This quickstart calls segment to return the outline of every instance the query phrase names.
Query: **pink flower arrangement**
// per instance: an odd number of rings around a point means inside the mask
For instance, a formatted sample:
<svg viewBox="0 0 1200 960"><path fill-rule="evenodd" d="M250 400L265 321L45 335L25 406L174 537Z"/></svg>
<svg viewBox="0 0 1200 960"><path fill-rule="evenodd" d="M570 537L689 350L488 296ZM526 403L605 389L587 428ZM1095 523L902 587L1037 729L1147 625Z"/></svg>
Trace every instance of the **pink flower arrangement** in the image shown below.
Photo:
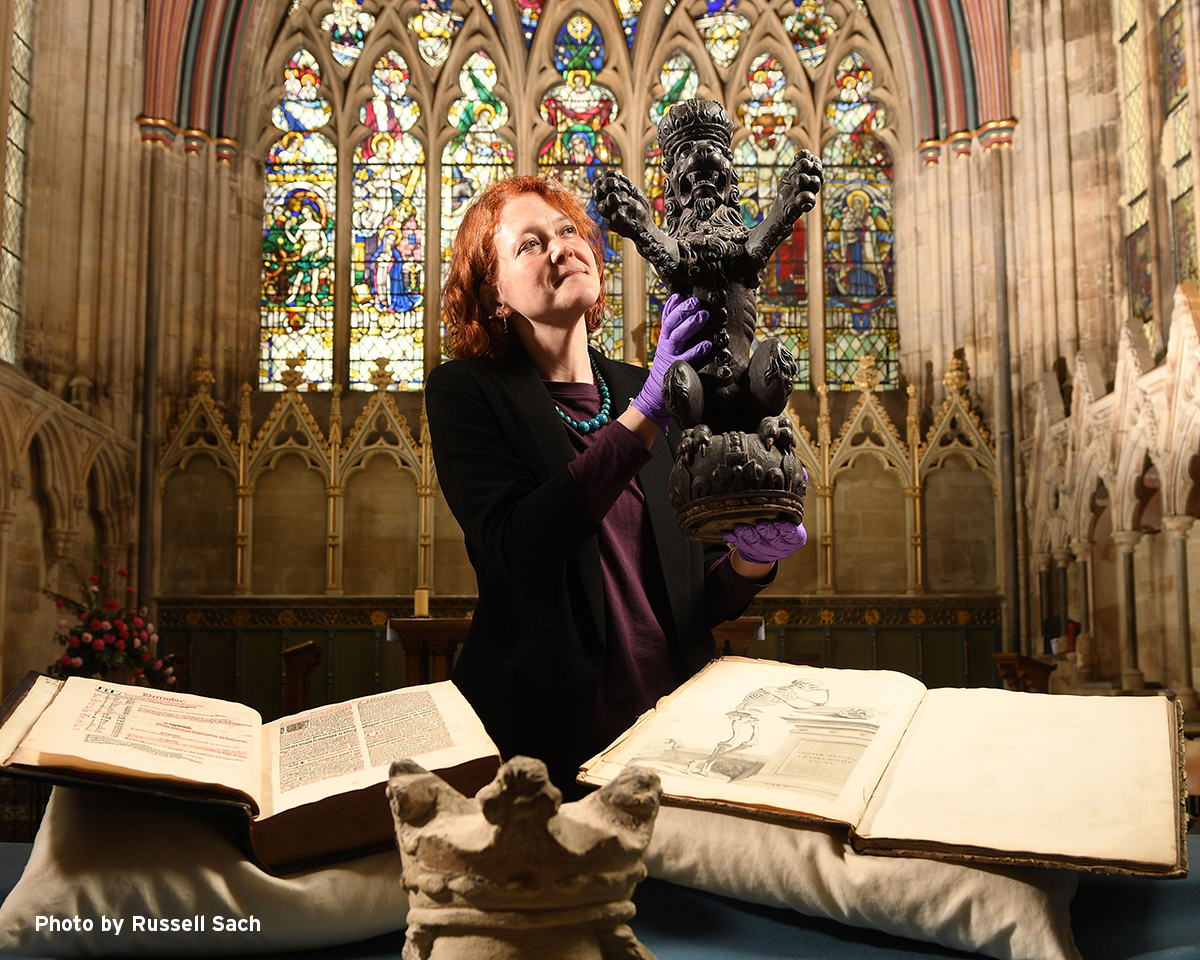
<svg viewBox="0 0 1200 960"><path fill-rule="evenodd" d="M73 625L62 619L54 641L65 648L65 652L46 668L48 674L62 678L78 676L112 680L122 679L134 684L170 687L176 683L173 668L164 666L155 649L158 638L153 623L146 622L146 610L123 609L120 599L135 591L124 568L111 572L108 562L100 562L88 577L79 576L80 600L51 593L57 609L67 608L79 616Z"/></svg>

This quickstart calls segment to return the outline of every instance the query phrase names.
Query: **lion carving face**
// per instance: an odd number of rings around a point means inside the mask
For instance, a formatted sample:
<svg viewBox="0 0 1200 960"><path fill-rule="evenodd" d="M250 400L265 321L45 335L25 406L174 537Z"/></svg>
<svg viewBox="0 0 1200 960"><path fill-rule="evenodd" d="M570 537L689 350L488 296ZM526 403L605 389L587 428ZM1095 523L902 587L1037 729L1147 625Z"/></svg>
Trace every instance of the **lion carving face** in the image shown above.
<svg viewBox="0 0 1200 960"><path fill-rule="evenodd" d="M693 211L700 220L708 221L720 206L731 206L735 201L732 196L736 190L733 168L724 151L716 144L709 142L701 142L688 151L681 151L672 167L672 176L680 203L684 209Z"/></svg>

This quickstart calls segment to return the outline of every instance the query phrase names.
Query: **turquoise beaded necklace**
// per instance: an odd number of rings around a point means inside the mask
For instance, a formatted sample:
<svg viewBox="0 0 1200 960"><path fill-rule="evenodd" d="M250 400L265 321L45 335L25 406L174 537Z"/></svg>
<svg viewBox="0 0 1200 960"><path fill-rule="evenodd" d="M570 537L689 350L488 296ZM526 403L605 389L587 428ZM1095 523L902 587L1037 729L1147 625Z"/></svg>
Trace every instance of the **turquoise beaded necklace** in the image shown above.
<svg viewBox="0 0 1200 960"><path fill-rule="evenodd" d="M585 434L599 429L610 421L611 401L608 387L601 374L594 358L589 355L591 366L599 393L601 404L600 409L596 416L584 421L576 421L570 417L556 403L556 409L563 422L578 431Z"/></svg>

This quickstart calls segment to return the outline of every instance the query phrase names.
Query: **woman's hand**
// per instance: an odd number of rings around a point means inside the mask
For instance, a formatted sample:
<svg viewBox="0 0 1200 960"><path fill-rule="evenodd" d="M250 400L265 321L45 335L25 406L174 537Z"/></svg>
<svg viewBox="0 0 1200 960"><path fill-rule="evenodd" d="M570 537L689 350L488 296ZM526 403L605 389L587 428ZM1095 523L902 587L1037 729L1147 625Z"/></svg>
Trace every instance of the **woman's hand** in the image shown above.
<svg viewBox="0 0 1200 960"><path fill-rule="evenodd" d="M709 319L708 311L700 308L700 301L695 297L687 298L674 293L667 301L663 310L661 330L649 376L639 394L630 403L663 432L667 429L670 419L663 396L663 380L671 365L679 360L692 364L707 355L713 344L706 340L689 346L690 342Z"/></svg>
<svg viewBox="0 0 1200 960"><path fill-rule="evenodd" d="M768 574L773 563L792 555L807 543L807 533L803 524L782 520L769 521L761 521L753 525L737 523L732 530L721 533L723 539L735 547L736 552L732 561L736 572L750 579L761 579ZM739 567L738 559L750 566Z"/></svg>

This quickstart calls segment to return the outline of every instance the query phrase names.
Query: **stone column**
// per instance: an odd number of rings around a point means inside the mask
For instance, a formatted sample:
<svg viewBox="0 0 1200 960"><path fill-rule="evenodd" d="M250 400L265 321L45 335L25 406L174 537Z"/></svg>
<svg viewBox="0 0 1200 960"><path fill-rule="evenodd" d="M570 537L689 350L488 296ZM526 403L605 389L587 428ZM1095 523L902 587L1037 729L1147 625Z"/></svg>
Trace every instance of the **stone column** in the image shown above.
<svg viewBox="0 0 1200 960"><path fill-rule="evenodd" d="M1177 698L1183 705L1188 720L1200 719L1200 697L1193 685L1187 553L1187 535L1196 518L1188 515L1163 517L1164 527L1169 533L1175 549L1176 571L1176 587L1179 623L1180 663L1181 679L1177 691Z"/></svg>
<svg viewBox="0 0 1200 960"><path fill-rule="evenodd" d="M1068 633L1069 603L1069 588L1068 565L1073 562L1073 553L1067 546L1053 551L1053 557L1059 576L1059 587L1060 601L1059 605L1060 621L1060 644L1057 649L1060 653L1066 652L1066 640Z"/></svg>
<svg viewBox="0 0 1200 960"><path fill-rule="evenodd" d="M9 531L17 515L15 510L9 509L0 509L0 681L3 681L3 663L6 638L7 606L7 596L6 592L8 552L7 548ZM14 470L14 480L17 475Z"/></svg>
<svg viewBox="0 0 1200 960"><path fill-rule="evenodd" d="M1090 620L1091 614L1094 604L1094 592L1092 558L1093 543L1085 541L1075 541L1070 544L1070 548L1077 562L1081 564L1080 571L1080 632L1076 638L1076 677L1081 681L1090 680L1095 658L1095 643Z"/></svg>
<svg viewBox="0 0 1200 960"><path fill-rule="evenodd" d="M1112 532L1112 537L1117 546L1119 556L1117 565L1120 638L1122 661L1122 688L1126 690L1144 690L1144 676L1138 665L1136 607L1136 589L1134 579L1134 551L1144 535L1140 530L1117 530Z"/></svg>
<svg viewBox="0 0 1200 960"><path fill-rule="evenodd" d="M1032 555L1030 559L1038 575L1039 591L1039 616L1036 626L1036 643L1031 636L1030 654L1036 656L1045 652L1044 639L1045 622L1050 616L1051 583L1050 572L1053 556L1049 553L1038 553Z"/></svg>

